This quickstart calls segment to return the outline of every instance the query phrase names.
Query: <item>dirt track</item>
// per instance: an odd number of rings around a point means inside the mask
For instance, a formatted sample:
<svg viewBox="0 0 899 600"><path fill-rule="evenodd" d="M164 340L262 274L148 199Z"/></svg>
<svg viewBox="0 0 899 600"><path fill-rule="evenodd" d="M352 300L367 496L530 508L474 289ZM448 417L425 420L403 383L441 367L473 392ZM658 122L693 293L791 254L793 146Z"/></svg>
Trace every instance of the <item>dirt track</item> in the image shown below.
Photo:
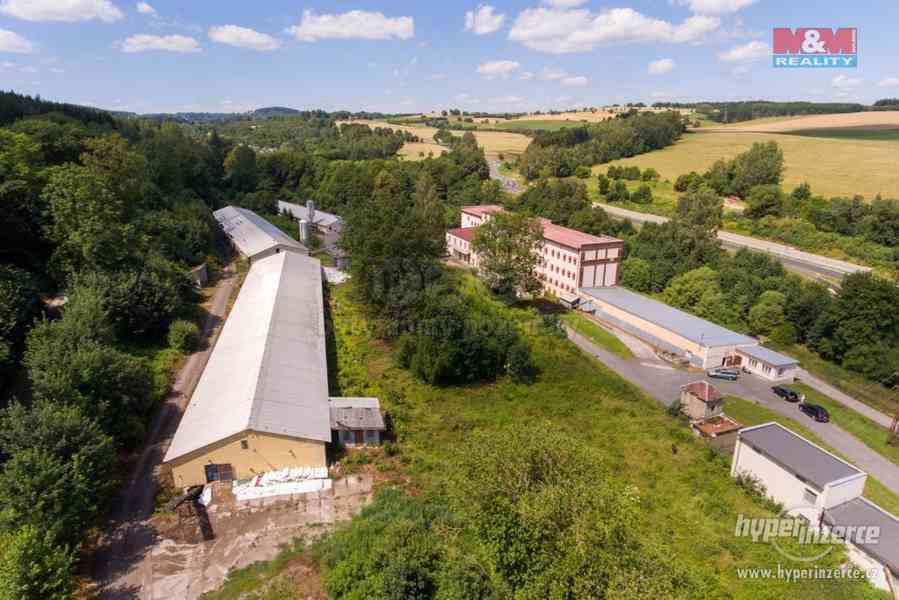
<svg viewBox="0 0 899 600"><path fill-rule="evenodd" d="M208 307L208 316L203 328L203 335L207 342L206 347L190 356L176 377L170 394L165 400L151 423L147 440L132 473L120 495L116 498L111 512L112 529L95 555L95 579L102 590L116 585L116 580L128 570L130 557L144 548L153 537L144 520L152 516L162 459L192 392L205 366L218 333L237 279L233 269L230 265L217 286ZM117 598L137 597L117 594Z"/></svg>

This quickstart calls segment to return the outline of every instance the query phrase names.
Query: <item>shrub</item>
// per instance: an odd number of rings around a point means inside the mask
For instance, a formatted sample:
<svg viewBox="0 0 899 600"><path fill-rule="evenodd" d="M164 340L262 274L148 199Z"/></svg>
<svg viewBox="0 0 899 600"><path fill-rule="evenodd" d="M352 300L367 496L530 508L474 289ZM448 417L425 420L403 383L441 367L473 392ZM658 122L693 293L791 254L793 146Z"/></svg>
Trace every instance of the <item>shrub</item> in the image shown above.
<svg viewBox="0 0 899 600"><path fill-rule="evenodd" d="M76 558L75 553L66 548L54 545L49 535L40 531L37 527L26 525L15 532L0 537L0 600L66 600L75 589L75 581L71 573Z"/></svg>
<svg viewBox="0 0 899 600"><path fill-rule="evenodd" d="M626 202L631 198L625 183L620 180L616 180L612 185L607 197L609 202Z"/></svg>
<svg viewBox="0 0 899 600"><path fill-rule="evenodd" d="M167 338L169 346L174 349L184 352L191 352L198 347L201 335L199 327L195 323L184 320L177 320L170 324Z"/></svg>
<svg viewBox="0 0 899 600"><path fill-rule="evenodd" d="M506 369L513 380L518 383L531 383L535 380L537 372L537 367L533 360L529 346L524 342L518 342L510 347L507 360Z"/></svg>
<svg viewBox="0 0 899 600"><path fill-rule="evenodd" d="M575 170L575 177L582 179L586 179L590 177L591 173L590 168L584 165L578 165Z"/></svg>
<svg viewBox="0 0 899 600"><path fill-rule="evenodd" d="M631 196L631 201L637 203L646 204L650 204L653 199L652 192L649 186L645 184L641 184L635 192Z"/></svg>
<svg viewBox="0 0 899 600"><path fill-rule="evenodd" d="M608 176L603 174L598 174L598 190L601 195L604 195L608 194L610 185L610 180Z"/></svg>

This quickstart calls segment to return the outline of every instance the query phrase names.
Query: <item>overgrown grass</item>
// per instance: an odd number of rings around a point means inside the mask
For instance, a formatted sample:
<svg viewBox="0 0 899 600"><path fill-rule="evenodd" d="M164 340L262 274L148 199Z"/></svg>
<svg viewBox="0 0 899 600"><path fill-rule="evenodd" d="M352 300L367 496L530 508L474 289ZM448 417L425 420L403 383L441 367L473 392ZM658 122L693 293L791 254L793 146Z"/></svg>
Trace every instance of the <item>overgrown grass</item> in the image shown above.
<svg viewBox="0 0 899 600"><path fill-rule="evenodd" d="M492 383L442 388L424 385L398 366L392 346L374 340L363 310L353 299L350 283L332 288L331 303L339 365L337 376L344 393L364 393L379 396L394 429L400 459L391 464L414 489L440 490L453 468L453 450L475 430L489 432L512 423L521 428L549 427L586 443L600 453L608 470L638 488L643 519L640 533L648 540L662 540L685 563L713 574L723 597L738 598L875 598L883 597L861 583L811 581L791 583L774 580L745 580L737 577L736 568L768 567L789 563L769 546L732 536L737 513L767 515L766 509L732 482L727 460L699 442L679 423L667 415L661 406L556 333L541 329L532 310L502 306L504 316L529 327L534 356L543 371L535 385L518 385L505 378ZM482 285L467 275L465 289L487 297ZM842 557L835 555L827 558L838 563Z"/></svg>
<svg viewBox="0 0 899 600"><path fill-rule="evenodd" d="M828 411L832 422L853 435L870 448L895 464L899 467L899 447L887 443L889 436L888 429L804 384L787 385L798 393L805 394L809 403L821 405Z"/></svg>
<svg viewBox="0 0 899 600"><path fill-rule="evenodd" d="M578 333L586 337L598 345L624 358L629 359L634 357L630 350L618 337L582 315L575 312L569 312L562 316L562 321Z"/></svg>
<svg viewBox="0 0 899 600"><path fill-rule="evenodd" d="M800 421L784 416L767 408L744 399L728 395L725 400L725 413L745 426L749 426L773 421L779 423L847 461L851 462L824 442ZM865 491L865 496L894 514L899 514L899 497L874 478L869 475L866 482ZM797 418L806 416L797 410Z"/></svg>

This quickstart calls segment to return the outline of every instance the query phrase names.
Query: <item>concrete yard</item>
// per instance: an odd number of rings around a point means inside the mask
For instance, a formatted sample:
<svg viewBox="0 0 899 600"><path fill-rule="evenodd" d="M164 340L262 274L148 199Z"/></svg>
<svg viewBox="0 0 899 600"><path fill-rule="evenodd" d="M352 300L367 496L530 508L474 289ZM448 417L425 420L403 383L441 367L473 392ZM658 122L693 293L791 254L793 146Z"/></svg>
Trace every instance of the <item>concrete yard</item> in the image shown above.
<svg viewBox="0 0 899 600"><path fill-rule="evenodd" d="M335 481L331 490L319 492L252 500L239 507L227 488L215 490L212 502L207 511L215 538L207 542L183 543L162 537L152 529L150 521L144 523L144 544L130 546L131 552L115 559L111 579L101 597L107 600L193 600L221 586L230 570L242 568L255 562L272 560L282 547L299 537L313 538L328 530L334 523L350 518L372 498L372 479L368 476L349 476Z"/></svg>

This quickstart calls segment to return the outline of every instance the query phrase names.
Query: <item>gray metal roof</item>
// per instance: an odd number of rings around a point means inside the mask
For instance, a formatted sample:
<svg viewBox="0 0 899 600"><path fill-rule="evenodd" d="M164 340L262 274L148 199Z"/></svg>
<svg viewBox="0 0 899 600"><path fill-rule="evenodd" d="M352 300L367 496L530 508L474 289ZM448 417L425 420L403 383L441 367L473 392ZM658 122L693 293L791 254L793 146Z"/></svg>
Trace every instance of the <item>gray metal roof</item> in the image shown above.
<svg viewBox="0 0 899 600"><path fill-rule="evenodd" d="M288 249L295 249L303 253L307 253L306 248L268 221L250 210L233 206L227 206L213 212L214 216L225 232L233 242L240 253L249 258L253 257L274 247L278 246Z"/></svg>
<svg viewBox="0 0 899 600"><path fill-rule="evenodd" d="M710 347L751 345L758 344L756 339L737 333L653 299L621 287L596 287L594 288L581 288L580 291L642 319L651 322L695 343Z"/></svg>
<svg viewBox="0 0 899 600"><path fill-rule="evenodd" d="M784 355L760 345L754 346L745 346L738 349L739 352L751 357L755 358L773 367L780 367L796 365L799 361L788 356Z"/></svg>
<svg viewBox="0 0 899 600"><path fill-rule="evenodd" d="M328 390L321 270L319 260L291 252L281 252L258 260L251 267L181 421L164 460L170 461L246 430L330 442Z"/></svg>
<svg viewBox="0 0 899 600"><path fill-rule="evenodd" d="M804 438L775 422L742 429L739 434L740 439L750 445L755 449L784 468L820 489L824 488L827 484L855 475L860 475L864 472L826 451Z"/></svg>
<svg viewBox="0 0 899 600"><path fill-rule="evenodd" d="M341 429L370 429L382 431L386 429L378 399L369 397L331 397L330 402L330 425L332 430Z"/></svg>
<svg viewBox="0 0 899 600"><path fill-rule="evenodd" d="M868 554L887 566L893 573L899 576L899 518L886 511L863 497L859 497L825 511L824 518L829 525L854 526L874 526L879 527L880 531L879 537L876 543L861 543L853 540L853 544L861 548Z"/></svg>
<svg viewBox="0 0 899 600"><path fill-rule="evenodd" d="M293 217L297 219L308 219L308 211L307 207L297 204L284 201L278 201L278 207L279 211L285 211ZM313 223L319 226L328 227L336 223L342 222L342 218L337 215L323 211L315 207Z"/></svg>

